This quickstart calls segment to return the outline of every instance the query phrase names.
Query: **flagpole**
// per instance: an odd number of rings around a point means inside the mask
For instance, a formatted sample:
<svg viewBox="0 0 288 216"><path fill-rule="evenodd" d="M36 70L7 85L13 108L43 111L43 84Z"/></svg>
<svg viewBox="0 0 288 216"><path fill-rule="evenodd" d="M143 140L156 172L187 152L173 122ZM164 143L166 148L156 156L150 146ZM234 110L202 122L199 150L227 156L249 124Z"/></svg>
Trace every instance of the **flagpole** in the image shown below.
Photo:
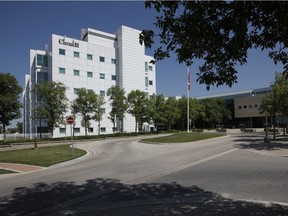
<svg viewBox="0 0 288 216"><path fill-rule="evenodd" d="M190 89L190 75L189 66L187 66L187 132L190 132L189 116L189 99L190 95L189 97Z"/></svg>

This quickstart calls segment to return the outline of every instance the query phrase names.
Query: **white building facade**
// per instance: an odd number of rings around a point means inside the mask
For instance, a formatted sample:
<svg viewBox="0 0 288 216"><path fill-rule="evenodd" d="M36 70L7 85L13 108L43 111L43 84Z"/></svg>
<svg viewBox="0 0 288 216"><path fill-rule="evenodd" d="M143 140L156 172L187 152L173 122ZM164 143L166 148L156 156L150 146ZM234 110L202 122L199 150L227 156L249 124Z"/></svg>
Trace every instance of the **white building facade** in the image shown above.
<svg viewBox="0 0 288 216"><path fill-rule="evenodd" d="M53 34L51 42L45 50L30 50L30 74L25 77L25 86L23 94L24 103L24 132L30 136L35 136L41 128L43 133L48 132L44 125L38 121L33 119L33 108L35 105L35 96L31 90L36 83L43 80L50 81L61 82L67 87L66 94L67 98L72 102L76 97L76 93L81 88L94 91L96 94L104 96L105 102L102 108L104 113L100 128L101 134L113 133L113 127L112 123L108 118L110 110L111 112L110 102L106 94L107 90L114 85L118 85L125 90L126 94L134 90L140 90L144 92L149 96L156 94L156 65L149 62L154 58L145 54L145 47L139 43L139 37L140 31L126 26L122 26L113 34L104 32L89 28L81 30L81 36L80 40ZM124 132L135 132L135 121L134 117L126 113L124 121ZM70 128L63 125L53 131L53 137L59 137L64 136L69 133ZM81 116L77 116L74 133L76 135L85 135L85 130L81 125ZM98 134L98 123L91 121L91 126L88 130L88 134L93 135ZM65 116L72 114L69 109ZM151 128L146 125L147 130Z"/></svg>

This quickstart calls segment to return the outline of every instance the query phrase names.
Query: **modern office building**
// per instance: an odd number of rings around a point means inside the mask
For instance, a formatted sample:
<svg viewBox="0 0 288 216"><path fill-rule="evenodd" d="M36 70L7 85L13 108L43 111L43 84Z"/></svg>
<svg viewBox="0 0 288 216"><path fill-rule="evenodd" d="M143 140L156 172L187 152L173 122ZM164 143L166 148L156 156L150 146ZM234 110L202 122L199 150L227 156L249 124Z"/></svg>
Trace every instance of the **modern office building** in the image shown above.
<svg viewBox="0 0 288 216"><path fill-rule="evenodd" d="M36 105L35 95L30 91L37 82L44 80L50 82L54 81L63 83L67 86L66 95L70 102L76 98L77 91L83 87L105 97L105 105L103 105L103 117L100 130L102 134L113 132L113 126L108 117L111 110L110 103L106 95L107 89L114 85L118 85L125 90L126 94L137 89L146 92L147 96L156 93L156 69L155 64L150 63L153 57L145 55L145 47L139 43L139 35L140 31L126 26L122 26L113 34L104 32L89 28L81 30L81 37L78 39L53 34L51 40L50 44L46 45L44 50L30 50L30 74L25 76L25 86L23 94L24 104L24 132L31 137L35 133L39 132L40 122L33 119L33 114L32 107ZM124 121L124 131L132 133L135 129L135 119L130 115L126 113ZM75 135L85 135L84 129L81 125L81 117L76 117ZM53 137L65 136L68 132L65 125L63 125L53 131ZM98 134L97 122L91 121L91 128L88 129L89 134ZM44 125L41 125L42 132L48 132ZM70 110L65 115L71 115ZM147 129L151 127L146 125Z"/></svg>
<svg viewBox="0 0 288 216"><path fill-rule="evenodd" d="M261 103L261 99L266 96L267 93L271 91L271 87L264 88L250 89L247 90L231 92L200 97L195 98L200 101L206 98L218 98L224 100L227 107L231 112L232 116L232 120L225 123L224 127L241 127L241 125L251 128L260 127L264 127L265 122L271 124L271 120L270 116L264 114L259 112L259 107Z"/></svg>

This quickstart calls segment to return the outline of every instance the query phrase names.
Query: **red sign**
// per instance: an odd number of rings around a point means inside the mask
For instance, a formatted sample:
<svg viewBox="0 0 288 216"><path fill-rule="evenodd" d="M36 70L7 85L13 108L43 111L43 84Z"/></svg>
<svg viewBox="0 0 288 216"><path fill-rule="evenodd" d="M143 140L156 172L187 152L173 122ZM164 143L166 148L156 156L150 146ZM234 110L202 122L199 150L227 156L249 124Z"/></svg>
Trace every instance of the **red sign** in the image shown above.
<svg viewBox="0 0 288 216"><path fill-rule="evenodd" d="M72 124L74 123L74 119L73 116L70 116L66 117L66 123L71 125Z"/></svg>

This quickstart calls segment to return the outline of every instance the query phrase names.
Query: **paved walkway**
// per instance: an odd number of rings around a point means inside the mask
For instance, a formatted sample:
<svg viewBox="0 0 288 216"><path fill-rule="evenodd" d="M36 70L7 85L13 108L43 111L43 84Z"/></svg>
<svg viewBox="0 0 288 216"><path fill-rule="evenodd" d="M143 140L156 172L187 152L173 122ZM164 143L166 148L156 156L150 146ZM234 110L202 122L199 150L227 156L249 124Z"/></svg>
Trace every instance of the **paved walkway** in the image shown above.
<svg viewBox="0 0 288 216"><path fill-rule="evenodd" d="M10 163L0 163L0 169L10 170L11 171L23 173L24 172L30 172L37 171L45 168L43 167L31 165L22 164Z"/></svg>

